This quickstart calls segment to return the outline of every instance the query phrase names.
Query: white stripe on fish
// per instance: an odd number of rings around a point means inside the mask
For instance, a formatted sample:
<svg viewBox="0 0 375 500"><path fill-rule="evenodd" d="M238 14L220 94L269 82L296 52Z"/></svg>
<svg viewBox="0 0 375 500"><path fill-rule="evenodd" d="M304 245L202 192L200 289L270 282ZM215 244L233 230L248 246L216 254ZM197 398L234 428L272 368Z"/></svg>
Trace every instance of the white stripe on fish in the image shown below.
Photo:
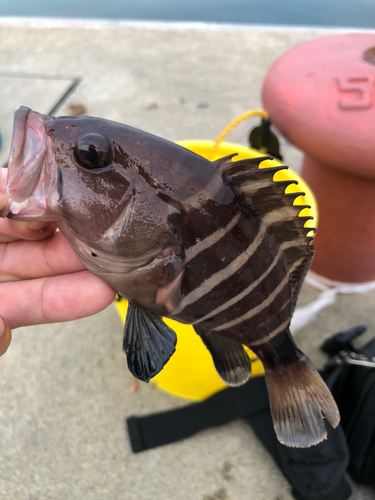
<svg viewBox="0 0 375 500"><path fill-rule="evenodd" d="M248 311L243 315L223 324L213 329L213 331L220 331L228 329L241 323L253 317L258 314L272 303L277 296L288 282L290 276L293 271L301 264L303 259L301 259L293 264L293 265L288 271L284 278L275 289L264 301Z"/></svg>
<svg viewBox="0 0 375 500"><path fill-rule="evenodd" d="M261 180L257 181L251 180L247 180L249 181L243 181L245 182L240 185L241 188L247 196L253 196L259 191L264 188L271 187L275 186L275 181L265 181Z"/></svg>
<svg viewBox="0 0 375 500"><path fill-rule="evenodd" d="M237 223L241 217L241 213L239 213L223 228L221 228L199 242L187 249L185 253L185 263L189 262L199 254L199 253L212 246L216 243L230 231Z"/></svg>
<svg viewBox="0 0 375 500"><path fill-rule="evenodd" d="M263 344L267 342L273 338L278 334L280 333L288 327L290 322L290 318L288 318L288 319L268 335L265 337L253 342L249 345L249 347L258 346Z"/></svg>
<svg viewBox="0 0 375 500"><path fill-rule="evenodd" d="M213 175L209 182L207 184L202 190L188 198L183 200L183 204L191 208L196 208L201 209L207 201L207 200L214 199L215 196L224 186L222 177L218 175Z"/></svg>
<svg viewBox="0 0 375 500"><path fill-rule="evenodd" d="M259 228L259 230L254 240L247 249L234 260L225 268L212 275L211 277L203 281L199 287L193 290L182 299L178 307L173 312L173 316L180 313L188 306L199 300L201 298L222 282L229 278L239 270L251 257L255 252L263 240L266 231L269 224L285 218L284 208L281 208L265 215Z"/></svg>
<svg viewBox="0 0 375 500"><path fill-rule="evenodd" d="M175 311L173 311L173 315L179 314L186 307L197 301L222 282L229 278L239 270L249 259L254 253L262 242L267 227L266 223L262 223L254 240L247 249L234 260L228 264L228 266L214 274L202 282L200 286L192 291L182 299L179 305Z"/></svg>
<svg viewBox="0 0 375 500"><path fill-rule="evenodd" d="M240 293L207 314L193 323L195 325L204 321L222 312L227 309L241 300L249 294L265 279L278 263L280 256L284 250L293 246L297 246L299 243L295 241L288 241L290 242L285 242L281 245L277 254L274 260L269 267L258 279L253 282L245 289Z"/></svg>

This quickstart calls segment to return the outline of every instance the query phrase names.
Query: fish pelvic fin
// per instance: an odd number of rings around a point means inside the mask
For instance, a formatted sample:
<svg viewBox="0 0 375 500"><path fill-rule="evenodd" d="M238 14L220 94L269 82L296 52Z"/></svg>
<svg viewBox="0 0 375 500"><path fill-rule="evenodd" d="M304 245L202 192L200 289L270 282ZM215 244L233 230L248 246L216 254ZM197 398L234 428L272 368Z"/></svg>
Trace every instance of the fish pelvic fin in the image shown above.
<svg viewBox="0 0 375 500"><path fill-rule="evenodd" d="M279 347L275 348L276 342L263 344L261 349L257 346L251 347L263 363L265 370L265 376L274 428L278 440L283 444L290 447L305 448L315 445L327 438L324 416L334 429L340 421L339 411L330 391L312 363L295 345L288 331L283 333L284 338L278 338Z"/></svg>
<svg viewBox="0 0 375 500"><path fill-rule="evenodd" d="M194 328L209 351L212 357L216 371L222 380L229 386L238 386L247 382L251 375L251 361L243 346L239 343L227 338L220 334L214 332L206 333L201 328Z"/></svg>
<svg viewBox="0 0 375 500"><path fill-rule="evenodd" d="M159 318L143 307L129 303L124 330L123 349L127 357L128 367L131 373L137 378L146 382L159 373L175 351L177 340L176 333Z"/></svg>

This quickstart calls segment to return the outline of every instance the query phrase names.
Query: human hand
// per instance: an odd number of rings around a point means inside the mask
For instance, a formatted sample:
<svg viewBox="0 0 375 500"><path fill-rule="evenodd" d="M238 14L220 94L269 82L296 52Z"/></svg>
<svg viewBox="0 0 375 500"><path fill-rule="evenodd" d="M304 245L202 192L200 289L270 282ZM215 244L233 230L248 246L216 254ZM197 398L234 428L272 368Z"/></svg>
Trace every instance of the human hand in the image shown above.
<svg viewBox="0 0 375 500"><path fill-rule="evenodd" d="M5 353L11 341L11 329L23 326L73 320L94 314L105 308L114 300L115 291L83 267L61 232L55 232L56 226L52 223L35 222L31 223L18 222L7 219L0 219L0 356ZM0 193L0 211L6 207L8 199L6 195Z"/></svg>

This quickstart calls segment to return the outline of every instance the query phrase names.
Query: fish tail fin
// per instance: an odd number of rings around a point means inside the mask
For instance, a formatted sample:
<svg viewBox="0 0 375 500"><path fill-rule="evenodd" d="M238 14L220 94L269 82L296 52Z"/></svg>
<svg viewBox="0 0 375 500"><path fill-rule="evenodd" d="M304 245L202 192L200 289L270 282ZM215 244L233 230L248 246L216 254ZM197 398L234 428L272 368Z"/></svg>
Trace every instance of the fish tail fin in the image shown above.
<svg viewBox="0 0 375 500"><path fill-rule="evenodd" d="M323 414L332 426L336 427L339 422L339 416L336 404L327 386L309 359L306 357L289 366L281 366L277 369L270 370L266 368L265 375L274 427L278 440L285 445L293 447L308 447L319 443L327 437Z"/></svg>
<svg viewBox="0 0 375 500"><path fill-rule="evenodd" d="M332 426L336 427L340 420L338 409L333 397L325 383L310 360L300 351L296 348L293 341L295 352L278 354L279 362L270 363L270 356L264 356L262 352L257 352L265 367L265 377L270 403L271 413L277 438L283 444L287 446L305 448L319 443L328 437L324 421L324 416Z"/></svg>

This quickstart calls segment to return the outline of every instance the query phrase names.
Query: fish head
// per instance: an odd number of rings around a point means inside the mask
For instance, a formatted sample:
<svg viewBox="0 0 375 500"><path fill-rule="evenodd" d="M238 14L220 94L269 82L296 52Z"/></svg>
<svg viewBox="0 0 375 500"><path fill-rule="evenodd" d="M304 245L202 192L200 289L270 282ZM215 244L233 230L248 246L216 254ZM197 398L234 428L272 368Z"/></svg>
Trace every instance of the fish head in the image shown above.
<svg viewBox="0 0 375 500"><path fill-rule="evenodd" d="M159 196L159 185L148 169L150 162L149 157L148 134L117 123L102 119L89 117L52 117L21 107L15 114L14 129L8 167L8 180L6 191L9 196L8 206L0 215L16 220L29 221L37 220L54 221L67 238L82 261L90 270L99 271L109 266L112 258L112 272L127 266L116 257L134 258L128 266L135 267L148 262L159 253L176 244L176 236L171 228L171 221L178 210ZM97 257L95 265L91 264L93 254Z"/></svg>
<svg viewBox="0 0 375 500"><path fill-rule="evenodd" d="M14 128L8 167L7 193L10 199L6 216L18 220L69 220L72 226L80 227L88 222L88 217L97 216L96 224L106 226L106 216L111 218L128 191L131 183L123 164L124 155L119 154L116 138L118 131L111 130L111 122L87 117L65 117L53 118L22 107L15 112Z"/></svg>

